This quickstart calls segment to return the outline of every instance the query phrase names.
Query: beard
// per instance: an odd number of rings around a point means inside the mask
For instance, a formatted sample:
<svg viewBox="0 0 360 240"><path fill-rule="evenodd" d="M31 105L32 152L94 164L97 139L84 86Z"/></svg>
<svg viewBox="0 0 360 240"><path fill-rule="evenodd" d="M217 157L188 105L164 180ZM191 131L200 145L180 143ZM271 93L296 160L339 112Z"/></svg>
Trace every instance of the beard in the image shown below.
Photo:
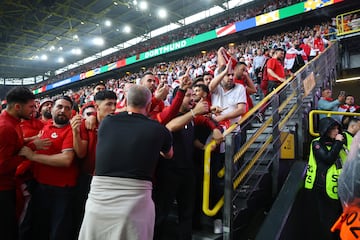
<svg viewBox="0 0 360 240"><path fill-rule="evenodd" d="M52 119L52 115L50 111L46 111L42 113L44 118L48 119Z"/></svg>
<svg viewBox="0 0 360 240"><path fill-rule="evenodd" d="M60 125L64 125L69 123L69 118L65 117L67 116L61 115L59 115L55 117L54 120L55 123Z"/></svg>
<svg viewBox="0 0 360 240"><path fill-rule="evenodd" d="M235 85L233 82L229 83L225 82L227 83L222 82L221 84L224 89L228 90L232 89Z"/></svg>
<svg viewBox="0 0 360 240"><path fill-rule="evenodd" d="M32 117L33 116L27 115L21 115L20 117L21 119L30 120Z"/></svg>

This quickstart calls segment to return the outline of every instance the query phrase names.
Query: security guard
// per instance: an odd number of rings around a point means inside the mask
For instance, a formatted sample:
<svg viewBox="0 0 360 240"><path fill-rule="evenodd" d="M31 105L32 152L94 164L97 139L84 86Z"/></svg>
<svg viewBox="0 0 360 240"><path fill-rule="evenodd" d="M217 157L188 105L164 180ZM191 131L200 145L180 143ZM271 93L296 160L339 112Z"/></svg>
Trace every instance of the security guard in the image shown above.
<svg viewBox="0 0 360 240"><path fill-rule="evenodd" d="M330 232L330 228L342 211L337 191L338 182L338 178L341 172L345 158L342 159L340 156L346 156L344 152L343 146L344 142L344 137L341 133L341 124L329 116L320 120L320 137L312 140L309 159L305 182L305 188L310 190L311 201L310 203L314 212L311 214L315 214L315 222L320 223L313 232L318 234L312 239L338 239L338 236L336 236Z"/></svg>

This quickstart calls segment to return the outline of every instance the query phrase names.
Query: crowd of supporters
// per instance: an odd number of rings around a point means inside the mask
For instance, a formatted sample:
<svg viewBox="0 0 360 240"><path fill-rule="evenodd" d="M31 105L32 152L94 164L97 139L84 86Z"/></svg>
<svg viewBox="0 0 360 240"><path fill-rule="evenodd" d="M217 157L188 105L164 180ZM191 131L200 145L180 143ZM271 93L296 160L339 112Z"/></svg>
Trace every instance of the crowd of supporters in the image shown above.
<svg viewBox="0 0 360 240"><path fill-rule="evenodd" d="M274 49L279 48L283 49L287 53L284 60L288 75L292 73L302 65L316 56L323 51L326 45L330 43L327 39L330 39L329 32L332 27L331 22L327 22L311 27L305 27L298 30L292 31L266 36L259 40L251 40L238 43L234 43L224 46L237 60L245 63L249 76L258 86L258 95L264 96L260 88L262 68L265 60ZM186 69L190 67L190 74L192 78L200 77L206 72L213 75L217 65L217 48L204 53L200 53L177 60L169 62L164 62L160 63L140 69L139 72L132 73L128 72L119 78L103 79L106 88L115 91L119 96L119 102L123 95L123 89L126 83L138 83L144 72L152 72L156 77L157 82L161 75L166 75L170 89L176 87L179 76L185 73ZM70 89L63 94L72 96L75 101L81 106L90 101L93 95L93 86L84 86L79 89Z"/></svg>
<svg viewBox="0 0 360 240"><path fill-rule="evenodd" d="M218 14L209 19L209 18L200 21L166 33L156 37L154 37L130 47L116 52L108 56L104 57L57 75L33 87L35 89L50 83L70 77L113 62L122 59L139 54L158 47L200 34L207 31L228 25L228 24L240 21L287 6L300 2L300 0L279 0L275 1L267 1L264 3L250 3L244 8L243 6L234 8L223 13Z"/></svg>
<svg viewBox="0 0 360 240"><path fill-rule="evenodd" d="M117 79L105 79L93 86L84 86L77 90L71 89L60 95L39 101L32 114L32 118L27 117L20 125L27 134L26 139L27 147L20 148L20 155L30 160L13 169L19 178L18 188L23 204L19 206L18 218L23 222L19 236L23 239L40 234L64 236L66 240L73 238L80 230L84 206L91 179L95 169L95 151L97 131L100 123L107 115L117 112L127 112L126 95L134 86L140 85L151 91L151 104L147 110L150 117L166 127L173 134L176 147L174 151L175 160L170 163L160 162L160 170L156 173L154 197L156 207L155 226L155 239L160 239L165 226L164 222L169 212L168 208L175 196L179 208L185 207L179 211L180 226L184 239L191 239L191 228L196 226L196 219L193 215L193 210L199 211L195 196L199 175L198 166L193 162L192 155L195 150L202 151L209 135L220 144L223 138L221 132L235 122L252 107L250 95L256 94L260 97L268 91L267 87L261 87L265 75L270 74L268 81L276 80L283 81L285 77L290 76L300 67L323 51L331 42L324 37L329 33L330 23L324 23L314 26L264 37L260 39L236 43L174 61L159 63L141 70L136 73L129 73ZM267 60L276 57L283 67L284 76L274 75L267 69L273 69L270 64L264 72ZM31 198L26 216L20 216L30 191L35 197ZM27 171L31 171L38 185L32 190ZM51 193L62 198L52 196L52 200L57 200L56 204L50 204L46 200L46 196ZM224 151L220 145L217 150L216 160L222 159ZM58 142L50 144L48 138L62 139L62 143ZM166 181L171 171L172 182ZM191 175L189 170L197 171L197 175ZM28 184L25 191L21 188L22 184ZM57 220L51 219L51 214L56 214ZM73 195L76 195L76 202L71 202ZM81 188L77 185L80 181L84 181ZM36 215L39 210L44 210L41 215ZM60 175L66 172L66 180ZM74 206L78 207L76 212L72 211ZM10 106L15 106L13 98ZM275 8L282 5L270 5ZM268 8L261 12L273 10Z"/></svg>

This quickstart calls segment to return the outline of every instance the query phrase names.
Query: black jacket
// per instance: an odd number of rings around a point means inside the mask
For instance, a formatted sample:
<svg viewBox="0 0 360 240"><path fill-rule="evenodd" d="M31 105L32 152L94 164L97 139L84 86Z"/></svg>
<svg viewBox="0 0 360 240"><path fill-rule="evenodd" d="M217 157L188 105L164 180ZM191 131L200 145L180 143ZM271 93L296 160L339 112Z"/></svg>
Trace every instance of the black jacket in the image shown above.
<svg viewBox="0 0 360 240"><path fill-rule="evenodd" d="M339 169L341 166L341 161L339 156L339 152L340 152L343 146L343 142L338 140L332 139L328 137L328 133L330 129L337 125L341 129L340 125L337 121L329 117L327 117L320 120L320 138L312 142L312 148L315 159L317 163L317 176L315 182L316 185L325 186L326 174L331 165L335 163ZM330 150L327 148L330 147Z"/></svg>

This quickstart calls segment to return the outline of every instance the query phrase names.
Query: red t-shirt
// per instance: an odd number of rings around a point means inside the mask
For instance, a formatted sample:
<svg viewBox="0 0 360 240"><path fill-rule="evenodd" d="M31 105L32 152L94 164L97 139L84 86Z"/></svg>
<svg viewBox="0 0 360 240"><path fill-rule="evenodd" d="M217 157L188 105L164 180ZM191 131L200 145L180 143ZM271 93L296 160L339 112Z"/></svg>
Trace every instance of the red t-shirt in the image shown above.
<svg viewBox="0 0 360 240"><path fill-rule="evenodd" d="M308 58L310 55L311 49L309 45L307 44L301 44L300 47L301 48L305 51L304 52Z"/></svg>
<svg viewBox="0 0 360 240"><path fill-rule="evenodd" d="M179 89L176 94L170 106L166 107L163 108L162 111L155 114L151 115L151 118L159 122L160 124L165 125L171 120L175 117L176 117L178 113L182 103L185 95L185 91Z"/></svg>
<svg viewBox="0 0 360 240"><path fill-rule="evenodd" d="M55 167L43 164L37 163L34 164L34 175L36 180L40 183L49 185L54 186L62 187L69 186L75 186L77 179L79 170L77 165L74 160L69 167ZM58 128L53 125L46 125L43 129L41 139L48 138L50 139L52 143L48 150L40 150L36 152L39 154L52 155L60 153L67 150L73 151L73 138L72 129L70 123L68 125L62 128Z"/></svg>
<svg viewBox="0 0 360 240"><path fill-rule="evenodd" d="M8 190L15 189L15 173L17 166L25 159L17 155L19 151L22 147L24 143L23 139L23 135L22 131L20 127L20 120L11 116L6 110L1 113L0 118L0 190Z"/></svg>
<svg viewBox="0 0 360 240"><path fill-rule="evenodd" d="M252 98L251 98L249 93L247 91L246 94L247 101L246 106L246 112L250 111L248 110L252 108L253 108L253 103ZM245 89L247 85L244 77L243 77L240 79L235 78L234 80L236 84L237 83L243 85Z"/></svg>
<svg viewBox="0 0 360 240"><path fill-rule="evenodd" d="M285 78L285 73L284 68L282 64L279 60L274 58L270 58L267 62L267 69L269 69L273 70L275 74L276 74L281 78ZM279 83L281 82L279 81L269 74L268 75L269 82L270 81L280 82Z"/></svg>
<svg viewBox="0 0 360 240"><path fill-rule="evenodd" d="M85 120L83 119L80 126L80 138L88 142L87 151L85 158L80 161L80 170L85 173L93 175L94 174L95 166L96 153L97 135L99 123L97 122L94 130L90 130L86 129L85 124Z"/></svg>
<svg viewBox="0 0 360 240"><path fill-rule="evenodd" d="M151 117L149 118L156 119L156 115L161 112L162 112L165 106L163 101L161 100L156 99L154 95L151 100L151 107L149 115Z"/></svg>
<svg viewBox="0 0 360 240"><path fill-rule="evenodd" d="M322 52L326 49L325 48L324 42L322 38L315 38L314 41L314 47L315 49L319 49L320 52Z"/></svg>
<svg viewBox="0 0 360 240"><path fill-rule="evenodd" d="M32 118L30 119L21 121L20 126L22 129L24 139L25 138L34 137L32 136L38 135L39 131L43 128L44 124L42 121L36 118Z"/></svg>

